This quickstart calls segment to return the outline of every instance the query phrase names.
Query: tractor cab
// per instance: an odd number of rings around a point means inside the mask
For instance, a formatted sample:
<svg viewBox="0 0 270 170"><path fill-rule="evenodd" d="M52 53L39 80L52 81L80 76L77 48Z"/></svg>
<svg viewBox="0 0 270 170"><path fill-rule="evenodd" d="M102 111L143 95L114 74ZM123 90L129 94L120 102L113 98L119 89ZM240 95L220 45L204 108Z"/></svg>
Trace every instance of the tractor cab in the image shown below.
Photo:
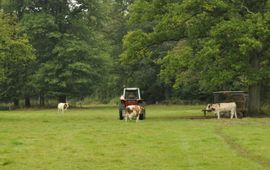
<svg viewBox="0 0 270 170"><path fill-rule="evenodd" d="M121 100L121 104L122 102L125 106L125 107L129 105L138 105L141 101L142 103L143 99L141 99L140 90L139 88L124 88L123 93L123 94L120 99Z"/></svg>

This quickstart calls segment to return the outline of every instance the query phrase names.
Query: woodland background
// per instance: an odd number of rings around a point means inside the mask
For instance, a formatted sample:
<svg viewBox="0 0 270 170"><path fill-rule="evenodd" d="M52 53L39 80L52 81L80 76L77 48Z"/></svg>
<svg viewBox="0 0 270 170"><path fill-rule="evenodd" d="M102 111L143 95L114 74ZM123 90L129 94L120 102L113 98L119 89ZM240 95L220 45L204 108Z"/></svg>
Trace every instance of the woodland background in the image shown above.
<svg viewBox="0 0 270 170"><path fill-rule="evenodd" d="M23 105L30 108L33 100L38 100L41 107L46 104L46 99L56 99L60 101L71 100L82 101L88 97L104 104L118 99L124 87L140 87L144 98L148 103L167 102L171 103L187 101L191 103L210 101L212 92L223 90L241 90L249 92L250 111L254 114L259 113L261 106L269 104L270 94L270 0L124 0L0 0L0 102L5 103L12 103L16 106Z"/></svg>

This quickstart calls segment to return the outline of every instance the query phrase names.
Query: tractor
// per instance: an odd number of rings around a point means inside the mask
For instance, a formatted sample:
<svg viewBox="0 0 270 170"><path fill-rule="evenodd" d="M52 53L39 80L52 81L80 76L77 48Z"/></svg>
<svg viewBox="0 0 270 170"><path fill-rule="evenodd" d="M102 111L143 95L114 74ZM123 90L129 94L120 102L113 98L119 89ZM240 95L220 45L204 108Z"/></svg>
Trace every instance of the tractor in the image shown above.
<svg viewBox="0 0 270 170"><path fill-rule="evenodd" d="M129 105L139 105L143 107L145 106L144 100L141 98L140 89L138 88L124 88L123 91L123 93L120 98L119 111L119 119L122 120L124 119L125 113L125 108ZM145 118L145 108L142 114L141 113L139 119L142 120L146 119Z"/></svg>

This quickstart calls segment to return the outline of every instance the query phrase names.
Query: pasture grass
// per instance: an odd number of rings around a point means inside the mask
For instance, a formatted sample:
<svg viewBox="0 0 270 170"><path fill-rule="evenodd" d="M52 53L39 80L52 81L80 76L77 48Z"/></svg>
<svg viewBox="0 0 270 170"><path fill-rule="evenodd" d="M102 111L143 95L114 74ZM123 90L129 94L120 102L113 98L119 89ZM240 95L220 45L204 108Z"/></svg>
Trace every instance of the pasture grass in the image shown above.
<svg viewBox="0 0 270 170"><path fill-rule="evenodd" d="M36 109L9 111L0 111L0 169L7 170L34 170L38 169L45 170L72 170L76 169L115 170L123 169L146 170L182 169L195 170L199 169L203 170L218 169L243 170L269 169L270 165L270 117L259 118L227 119L216 120L211 113L205 120L201 111L204 106L167 106L156 105L146 107L146 120L136 123L132 121L126 122L118 120L117 106L93 106L87 109L71 109L63 114L57 113L56 109L40 110Z"/></svg>

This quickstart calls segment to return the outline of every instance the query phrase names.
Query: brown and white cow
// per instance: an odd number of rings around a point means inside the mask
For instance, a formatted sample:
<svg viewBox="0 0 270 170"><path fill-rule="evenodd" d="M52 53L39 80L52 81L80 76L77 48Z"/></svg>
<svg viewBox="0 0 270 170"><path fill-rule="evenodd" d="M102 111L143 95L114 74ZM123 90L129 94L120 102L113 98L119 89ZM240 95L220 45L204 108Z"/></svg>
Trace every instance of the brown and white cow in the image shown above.
<svg viewBox="0 0 270 170"><path fill-rule="evenodd" d="M125 119L126 123L129 117L129 121L130 120L135 117L136 118L136 122L138 122L140 115L143 114L144 109L145 108L139 105L128 105L127 107L126 105L125 112Z"/></svg>
<svg viewBox="0 0 270 170"><path fill-rule="evenodd" d="M230 118L232 119L235 115L235 118L237 118L237 114L236 109L237 107L235 102L232 102L228 103L222 103L208 104L206 108L206 110L210 110L217 114L217 119L220 119L220 113L223 112L230 112L231 116Z"/></svg>
<svg viewBox="0 0 270 170"><path fill-rule="evenodd" d="M69 103L59 103L58 106L58 113L59 111L63 112L67 110L69 106Z"/></svg>

